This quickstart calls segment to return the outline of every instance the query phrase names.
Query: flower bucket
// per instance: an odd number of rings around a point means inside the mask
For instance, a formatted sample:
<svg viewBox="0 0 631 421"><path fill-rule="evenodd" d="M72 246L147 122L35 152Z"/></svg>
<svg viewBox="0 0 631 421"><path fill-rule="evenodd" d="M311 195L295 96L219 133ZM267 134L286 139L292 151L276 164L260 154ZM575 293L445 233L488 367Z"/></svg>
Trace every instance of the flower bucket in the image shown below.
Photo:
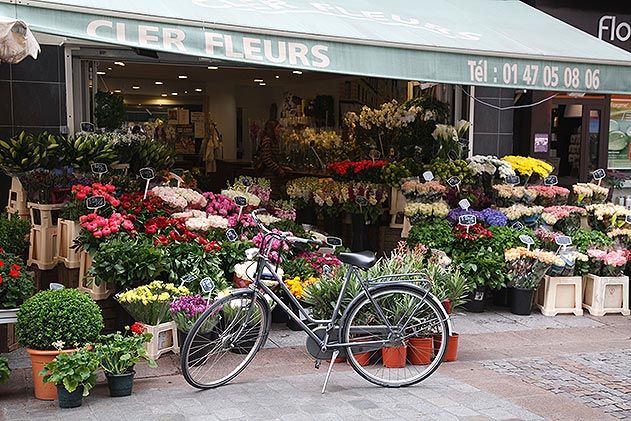
<svg viewBox="0 0 631 421"><path fill-rule="evenodd" d="M111 397L120 397L129 396L132 394L133 382L135 374L135 371L129 373L119 374L105 373L105 377L106 376Z"/></svg>
<svg viewBox="0 0 631 421"><path fill-rule="evenodd" d="M510 307L512 313L518 315L530 315L531 311L534 294L534 290L527 288L512 288L509 295Z"/></svg>
<svg viewBox="0 0 631 421"><path fill-rule="evenodd" d="M59 351L54 350L52 351L43 351L26 348L26 351L29 355L31 359L34 390L34 395L36 399L54 401L57 397L57 388L51 383L43 383L43 377L39 374L45 365L54 360L57 355L59 355Z"/></svg>
<svg viewBox="0 0 631 421"><path fill-rule="evenodd" d="M383 362L384 367L389 368L405 368L406 364L407 347L404 345L396 347L384 347L381 349Z"/></svg>
<svg viewBox="0 0 631 421"><path fill-rule="evenodd" d="M457 360L458 350L458 342L459 334L455 333L450 335L448 339L447 345L443 359L444 362L452 362ZM434 335L433 339L434 345L434 352L439 352L442 340L442 335Z"/></svg>
<svg viewBox="0 0 631 421"><path fill-rule="evenodd" d="M414 365L426 365L430 364L433 354L433 339L430 337L426 338L410 338L408 342L408 347L407 354L409 362Z"/></svg>
<svg viewBox="0 0 631 421"><path fill-rule="evenodd" d="M74 408L82 406L83 396L83 386L81 385L76 388L73 392L68 392L63 384L56 386L59 405L60 408Z"/></svg>

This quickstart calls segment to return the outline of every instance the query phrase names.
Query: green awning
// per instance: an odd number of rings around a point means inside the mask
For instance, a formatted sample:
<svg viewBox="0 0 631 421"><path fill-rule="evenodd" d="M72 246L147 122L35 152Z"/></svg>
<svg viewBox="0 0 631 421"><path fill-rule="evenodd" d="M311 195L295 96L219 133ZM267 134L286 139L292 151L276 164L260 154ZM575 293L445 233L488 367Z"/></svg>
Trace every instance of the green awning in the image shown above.
<svg viewBox="0 0 631 421"><path fill-rule="evenodd" d="M34 31L125 46L269 66L377 77L473 85L580 92L631 93L631 54L587 34L516 0L388 0L326 0L318 2L299 0L98 0L32 1L0 0L0 15L25 21Z"/></svg>

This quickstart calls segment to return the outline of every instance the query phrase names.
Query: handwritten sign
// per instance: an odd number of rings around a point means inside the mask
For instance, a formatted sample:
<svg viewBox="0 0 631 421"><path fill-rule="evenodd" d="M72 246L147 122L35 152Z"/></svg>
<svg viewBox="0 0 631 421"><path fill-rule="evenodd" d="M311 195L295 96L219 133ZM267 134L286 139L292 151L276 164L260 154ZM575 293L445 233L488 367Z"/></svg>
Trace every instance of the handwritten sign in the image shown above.
<svg viewBox="0 0 631 421"><path fill-rule="evenodd" d="M521 181L519 176L515 175L516 176L507 176L505 180L506 184L513 185L519 185Z"/></svg>
<svg viewBox="0 0 631 421"><path fill-rule="evenodd" d="M527 235L520 235L519 238L520 241L528 246L535 244L533 238Z"/></svg>
<svg viewBox="0 0 631 421"><path fill-rule="evenodd" d="M631 214L627 214L625 218L625 222L628 224L631 224Z"/></svg>
<svg viewBox="0 0 631 421"><path fill-rule="evenodd" d="M247 200L245 197L241 196L238 196L234 198L234 200L235 204L240 207L243 207L247 205Z"/></svg>
<svg viewBox="0 0 631 421"><path fill-rule="evenodd" d="M463 199L459 201L458 204L463 210L468 210L471 206L470 201L469 203L468 199Z"/></svg>
<svg viewBox="0 0 631 421"><path fill-rule="evenodd" d="M204 277L200 282L200 287L203 292L209 294L215 289L215 284L213 280L209 277Z"/></svg>
<svg viewBox="0 0 631 421"><path fill-rule="evenodd" d="M360 206L364 206L367 205L368 201L366 197L362 196L357 196L355 199L356 204Z"/></svg>
<svg viewBox="0 0 631 421"><path fill-rule="evenodd" d="M91 165L91 169L92 173L100 176L108 172L108 168L107 164L103 163L92 163Z"/></svg>
<svg viewBox="0 0 631 421"><path fill-rule="evenodd" d="M511 225L511 228L518 230L520 230L524 229L524 225L521 222L517 221Z"/></svg>
<svg viewBox="0 0 631 421"><path fill-rule="evenodd" d="M155 172L153 168L145 167L147 168L144 168L140 169L139 173L141 178L145 180L151 180L156 177L155 176Z"/></svg>
<svg viewBox="0 0 631 421"><path fill-rule="evenodd" d="M247 177L242 177L241 180L241 184L246 187L250 187L252 183L251 184L251 180Z"/></svg>
<svg viewBox="0 0 631 421"><path fill-rule="evenodd" d="M458 221L459 225L466 226L464 227L469 227L475 225L477 222L477 217L474 215L470 214L466 214L464 215L460 215Z"/></svg>
<svg viewBox="0 0 631 421"><path fill-rule="evenodd" d="M605 178L606 177L606 173L604 169L596 169L592 174L593 179L599 181Z"/></svg>
<svg viewBox="0 0 631 421"><path fill-rule="evenodd" d="M453 188L457 188L461 183L461 179L457 176L452 176L447 180L447 184L451 187Z"/></svg>
<svg viewBox="0 0 631 421"><path fill-rule="evenodd" d="M544 185L549 186L554 186L558 184L558 179L556 175L551 175L549 176L544 178Z"/></svg>
<svg viewBox="0 0 631 421"><path fill-rule="evenodd" d="M369 153L369 156L373 161L378 159L381 157L381 153L376 149L371 149Z"/></svg>
<svg viewBox="0 0 631 421"><path fill-rule="evenodd" d="M556 236L555 241L556 244L560 246L568 246L572 244L572 240L571 237L567 236Z"/></svg>
<svg viewBox="0 0 631 421"><path fill-rule="evenodd" d="M184 276L180 280L182 284L183 284L191 282L196 279L197 279L197 276L193 274L189 274Z"/></svg>
<svg viewBox="0 0 631 421"><path fill-rule="evenodd" d="M65 288L65 287L63 284L51 282L49 286L49 289L52 290L61 290Z"/></svg>
<svg viewBox="0 0 631 421"><path fill-rule="evenodd" d="M432 172L431 171L427 171L422 174L424 180L428 182L433 180L434 178L434 176Z"/></svg>
<svg viewBox="0 0 631 421"><path fill-rule="evenodd" d="M90 133L94 133L96 131L95 126L93 123L87 122L81 122L80 125L81 131Z"/></svg>
<svg viewBox="0 0 631 421"><path fill-rule="evenodd" d="M330 266L326 264L322 266L322 269L323 273L327 275L331 273L332 270Z"/></svg>
<svg viewBox="0 0 631 421"><path fill-rule="evenodd" d="M226 236L229 241L234 242L238 239L238 235L236 231L233 229L231 228L226 231Z"/></svg>
<svg viewBox="0 0 631 421"><path fill-rule="evenodd" d="M326 244L332 247L338 247L342 246L343 243L341 238L332 236L326 238Z"/></svg>
<svg viewBox="0 0 631 421"><path fill-rule="evenodd" d="M102 196L92 196L85 199L86 208L96 211L96 210L105 206L106 204L105 198Z"/></svg>

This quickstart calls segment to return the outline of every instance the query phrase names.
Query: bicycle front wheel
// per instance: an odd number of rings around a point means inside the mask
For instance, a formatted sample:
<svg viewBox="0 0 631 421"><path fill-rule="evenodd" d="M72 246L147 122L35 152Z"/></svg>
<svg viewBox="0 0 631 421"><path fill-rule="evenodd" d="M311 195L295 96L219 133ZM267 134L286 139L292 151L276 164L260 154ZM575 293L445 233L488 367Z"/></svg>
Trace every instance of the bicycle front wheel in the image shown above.
<svg viewBox="0 0 631 421"><path fill-rule="evenodd" d="M420 288L409 285L394 285L380 288L371 293L371 297L365 296L350 307L342 327L342 339L344 343L363 342L367 344L347 347L347 358L355 371L367 380L375 384L386 387L401 387L415 384L429 377L439 366L445 353L448 339L448 323L440 306L431 299L429 293Z"/></svg>
<svg viewBox="0 0 631 421"><path fill-rule="evenodd" d="M188 334L181 351L181 366L183 375L189 384L200 389L214 388L229 382L245 369L265 342L270 326L270 314L269 307L255 291L242 291L227 296L213 303L196 322Z"/></svg>

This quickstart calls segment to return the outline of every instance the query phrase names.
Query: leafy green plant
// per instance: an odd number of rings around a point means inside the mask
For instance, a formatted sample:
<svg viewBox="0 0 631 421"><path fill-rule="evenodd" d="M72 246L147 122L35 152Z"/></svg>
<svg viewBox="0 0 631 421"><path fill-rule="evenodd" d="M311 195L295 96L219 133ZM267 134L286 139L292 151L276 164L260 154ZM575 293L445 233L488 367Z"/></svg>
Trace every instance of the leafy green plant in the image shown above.
<svg viewBox="0 0 631 421"><path fill-rule="evenodd" d="M130 165L130 173L137 174L140 169L146 167L150 167L156 170L161 170L170 168L174 162L174 151L172 147L165 143L148 139L146 139L136 144L132 157L129 161Z"/></svg>
<svg viewBox="0 0 631 421"><path fill-rule="evenodd" d="M317 271L310 265L306 259L302 258L296 258L289 260L285 261L282 265L285 279L290 278L298 277L302 279L306 279L317 275Z"/></svg>
<svg viewBox="0 0 631 421"><path fill-rule="evenodd" d="M493 237L487 240L487 243L496 254L502 254L507 249L519 246L523 246L523 243L519 240L519 236L524 235L530 236L536 243L531 247L535 248L539 247L541 243L539 239L530 228L524 228L519 230L506 226L492 226L488 228L492 233Z"/></svg>
<svg viewBox="0 0 631 421"><path fill-rule="evenodd" d="M58 142L58 137L44 132L36 136L23 131L9 140L0 140L0 168L5 172L9 174L20 173L32 170L38 168L47 168L52 165L57 166L58 162L54 159L51 159L59 145Z"/></svg>
<svg viewBox="0 0 631 421"><path fill-rule="evenodd" d="M582 253L586 253L587 249L594 247L607 247L613 245L613 240L603 233L598 231L579 229L572 236L572 242L576 249Z"/></svg>
<svg viewBox="0 0 631 421"><path fill-rule="evenodd" d="M5 308L18 308L23 302L34 294L36 290L32 275L25 270L23 261L17 256L11 254L0 252L0 309Z"/></svg>
<svg viewBox="0 0 631 421"><path fill-rule="evenodd" d="M162 262L163 250L155 246L150 238L140 234L135 238L117 236L101 243L94 255L93 263L88 274L97 285L103 282L111 282L122 289L131 287L148 282L159 277L163 269Z"/></svg>
<svg viewBox="0 0 631 421"><path fill-rule="evenodd" d="M417 244L422 244L431 249L437 249L449 253L454 240L452 234L452 227L449 222L443 219L435 219L434 221L417 224L411 228L407 241L410 246L413 246Z"/></svg>
<svg viewBox="0 0 631 421"><path fill-rule="evenodd" d="M72 137L61 137L59 140L59 147L57 152L61 163L71 167L88 171L90 170L90 165L95 162L109 164L115 163L117 159L117 154L114 146L106 136L100 134L90 133L83 133Z"/></svg>
<svg viewBox="0 0 631 421"><path fill-rule="evenodd" d="M396 188L400 188L402 183L402 179L406 178L411 177L412 174L405 164L405 161L396 161L398 162L393 162L383 168L382 175L382 181L392 187Z"/></svg>
<svg viewBox="0 0 631 421"><path fill-rule="evenodd" d="M100 337L99 341L95 346L95 351L100 362L100 367L106 372L112 374L123 374L132 372L134 367L141 359L145 359L150 367L154 368L158 366L155 361L148 357L145 344L152 340L152 333L138 333L126 334L119 332L110 334L106 335Z"/></svg>
<svg viewBox="0 0 631 421"><path fill-rule="evenodd" d="M426 269L426 273L428 277L432 282L431 292L441 301L447 299L450 301L452 308L460 306L466 302L467 295L474 289L475 285L473 281L467 277L457 268L446 268L437 264L429 263Z"/></svg>
<svg viewBox="0 0 631 421"><path fill-rule="evenodd" d="M491 248L482 246L465 252L456 253L453 258L453 262L466 278L476 286L486 286L492 289L498 289L504 286L507 279L506 270L506 266L503 252L499 254L494 252Z"/></svg>
<svg viewBox="0 0 631 421"><path fill-rule="evenodd" d="M317 319L328 319L332 315L344 281L347 271L345 266L339 266L331 276L323 276L320 281L306 287L303 292L302 300L312 306L312 314ZM359 282L353 277L350 281L343 298L339 316L341 316L346 308L353 298L360 290Z"/></svg>
<svg viewBox="0 0 631 421"><path fill-rule="evenodd" d="M17 315L16 331L20 344L31 349L42 350L55 350L54 342L61 341L69 348L95 342L104 326L100 308L87 294L74 289L63 289L42 291L27 300L20 308Z"/></svg>
<svg viewBox="0 0 631 421"><path fill-rule="evenodd" d="M95 94L95 108L94 112L97 126L111 130L119 129L124 121L125 119L125 107L123 97L121 94L100 91Z"/></svg>
<svg viewBox="0 0 631 421"><path fill-rule="evenodd" d="M476 181L473 176L472 170L469 166L467 161L461 159L455 160L437 159L432 162L430 169L435 177L443 182L447 182L451 177L455 176L459 177L462 185L473 185Z"/></svg>
<svg viewBox="0 0 631 421"><path fill-rule="evenodd" d="M28 220L22 219L15 215L13 215L10 220L6 212L0 212L0 245L4 250L6 252L18 255L23 255L29 246L29 241L27 238L31 228L31 224Z"/></svg>
<svg viewBox="0 0 631 421"><path fill-rule="evenodd" d="M225 283L224 273L220 265L219 255L214 251L205 251L203 246L195 242L183 243L173 242L163 249L163 253L161 265L168 281L178 284L184 276L191 275L195 275L199 281L206 277L212 278L217 288L223 288ZM198 283L193 282L186 285L194 292L200 292Z"/></svg>
<svg viewBox="0 0 631 421"><path fill-rule="evenodd" d="M6 383L9 379L11 371L11 370L8 364L8 360L4 357L0 357L0 384Z"/></svg>
<svg viewBox="0 0 631 421"><path fill-rule="evenodd" d="M226 279L231 279L234 272L235 265L245 260L245 251L250 248L254 247L253 243L249 241L238 241L233 241L235 242L227 241L223 242L220 250L216 252L220 261L221 267L224 273Z"/></svg>
<svg viewBox="0 0 631 421"><path fill-rule="evenodd" d="M74 392L78 387L83 387L83 396L88 396L90 390L96 385L96 371L99 365L99 360L97 354L93 351L86 348L82 348L74 352L61 353L55 357L55 359L44 366L40 373L43 377L43 381L52 383L58 386L62 385L70 393Z"/></svg>

